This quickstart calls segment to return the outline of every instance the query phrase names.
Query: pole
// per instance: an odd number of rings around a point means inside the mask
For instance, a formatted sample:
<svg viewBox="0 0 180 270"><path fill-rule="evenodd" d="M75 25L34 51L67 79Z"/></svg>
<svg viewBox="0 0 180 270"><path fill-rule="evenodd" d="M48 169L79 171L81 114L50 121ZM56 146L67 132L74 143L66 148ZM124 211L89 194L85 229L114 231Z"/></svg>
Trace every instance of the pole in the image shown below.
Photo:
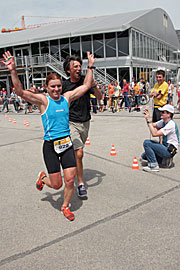
<svg viewBox="0 0 180 270"><path fill-rule="evenodd" d="M25 60L25 65L26 79L27 89L31 88L30 87L29 78L29 71L28 67L27 56L24 56Z"/></svg>

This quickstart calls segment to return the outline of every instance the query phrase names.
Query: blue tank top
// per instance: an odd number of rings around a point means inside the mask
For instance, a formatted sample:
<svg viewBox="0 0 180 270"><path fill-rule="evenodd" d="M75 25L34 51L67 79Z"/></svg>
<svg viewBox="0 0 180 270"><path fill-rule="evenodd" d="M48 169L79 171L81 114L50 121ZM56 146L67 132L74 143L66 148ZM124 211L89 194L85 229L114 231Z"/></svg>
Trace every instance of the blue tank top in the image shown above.
<svg viewBox="0 0 180 270"><path fill-rule="evenodd" d="M44 140L52 140L70 135L69 122L69 105L67 99L62 96L59 97L61 98L57 101L53 100L49 95L47 95L48 103L46 110L41 116L45 134L44 136Z"/></svg>

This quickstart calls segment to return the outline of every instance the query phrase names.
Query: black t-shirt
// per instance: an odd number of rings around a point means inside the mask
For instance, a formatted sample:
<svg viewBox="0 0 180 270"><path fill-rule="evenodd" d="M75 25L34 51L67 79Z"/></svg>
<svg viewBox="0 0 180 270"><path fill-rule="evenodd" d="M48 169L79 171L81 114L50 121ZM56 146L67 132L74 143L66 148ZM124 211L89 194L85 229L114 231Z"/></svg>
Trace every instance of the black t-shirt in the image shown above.
<svg viewBox="0 0 180 270"><path fill-rule="evenodd" d="M77 99L71 102L69 110L69 120L73 122L85 122L91 119L90 110L91 109L90 104L90 93L94 92L90 89L84 95ZM68 91L71 91L78 87L82 85L84 81L85 76L81 76L80 80L77 82L71 82L70 79L63 81L62 94Z"/></svg>

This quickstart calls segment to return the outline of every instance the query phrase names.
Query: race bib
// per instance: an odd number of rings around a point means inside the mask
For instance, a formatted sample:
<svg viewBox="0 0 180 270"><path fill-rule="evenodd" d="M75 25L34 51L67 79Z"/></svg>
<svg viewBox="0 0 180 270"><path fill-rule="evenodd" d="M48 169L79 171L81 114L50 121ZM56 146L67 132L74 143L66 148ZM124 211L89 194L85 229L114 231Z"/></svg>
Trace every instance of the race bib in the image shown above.
<svg viewBox="0 0 180 270"><path fill-rule="evenodd" d="M65 138L60 140L54 141L54 149L57 154L59 154L63 152L72 146L72 143L70 138L69 136Z"/></svg>

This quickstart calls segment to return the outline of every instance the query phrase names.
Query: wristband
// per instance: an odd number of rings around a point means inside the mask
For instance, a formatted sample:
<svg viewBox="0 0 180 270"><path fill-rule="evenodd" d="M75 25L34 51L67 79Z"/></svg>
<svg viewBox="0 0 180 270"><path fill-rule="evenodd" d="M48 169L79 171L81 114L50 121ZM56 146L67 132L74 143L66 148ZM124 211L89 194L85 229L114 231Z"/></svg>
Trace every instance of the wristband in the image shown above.
<svg viewBox="0 0 180 270"><path fill-rule="evenodd" d="M147 120L147 124L148 124L153 122L151 120Z"/></svg>
<svg viewBox="0 0 180 270"><path fill-rule="evenodd" d="M94 66L87 66L88 69L96 69L96 67Z"/></svg>

